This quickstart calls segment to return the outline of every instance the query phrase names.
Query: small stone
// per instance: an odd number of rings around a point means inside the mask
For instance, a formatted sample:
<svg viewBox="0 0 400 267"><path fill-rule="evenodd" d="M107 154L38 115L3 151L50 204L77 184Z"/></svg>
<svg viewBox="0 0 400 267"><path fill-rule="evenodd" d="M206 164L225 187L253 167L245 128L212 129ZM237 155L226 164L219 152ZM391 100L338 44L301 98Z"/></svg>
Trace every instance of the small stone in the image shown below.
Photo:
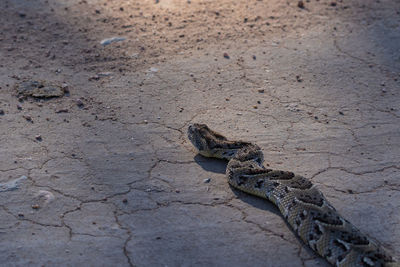
<svg viewBox="0 0 400 267"><path fill-rule="evenodd" d="M335 2L331 2L330 5L334 7L335 6L338 4Z"/></svg>
<svg viewBox="0 0 400 267"><path fill-rule="evenodd" d="M17 108L18 110L22 110L23 109L21 105L19 104L17 104Z"/></svg>
<svg viewBox="0 0 400 267"><path fill-rule="evenodd" d="M0 115L5 115L5 113L3 109L0 109Z"/></svg>
<svg viewBox="0 0 400 267"><path fill-rule="evenodd" d="M382 92L385 93L387 92L386 88L382 88Z"/></svg>
<svg viewBox="0 0 400 267"><path fill-rule="evenodd" d="M316 116L313 118L316 120L318 120L318 117Z"/></svg>
<svg viewBox="0 0 400 267"><path fill-rule="evenodd" d="M23 119L24 118L29 122L33 123L33 121L31 117L32 116L27 115L23 115Z"/></svg>
<svg viewBox="0 0 400 267"><path fill-rule="evenodd" d="M94 75L90 77L87 79L90 81L96 80L99 80L101 78L97 75Z"/></svg>
<svg viewBox="0 0 400 267"><path fill-rule="evenodd" d="M255 105L254 104L253 109L257 109L259 108Z"/></svg>
<svg viewBox="0 0 400 267"><path fill-rule="evenodd" d="M155 72L153 73L158 72L158 69L154 67L151 67L150 70L150 72Z"/></svg>
<svg viewBox="0 0 400 267"><path fill-rule="evenodd" d="M348 192L349 194L353 194L354 193L353 190L349 189Z"/></svg>
<svg viewBox="0 0 400 267"><path fill-rule="evenodd" d="M304 2L302 1L298 1L297 7L298 5L298 7L303 9L304 8L305 8Z"/></svg>
<svg viewBox="0 0 400 267"><path fill-rule="evenodd" d="M266 91L264 89L260 89L259 88L258 93L264 93Z"/></svg>
<svg viewBox="0 0 400 267"><path fill-rule="evenodd" d="M64 93L68 94L70 92L69 87L67 83L63 83L61 86L62 90L63 88Z"/></svg>
<svg viewBox="0 0 400 267"><path fill-rule="evenodd" d="M41 207L37 204L34 204L30 207L33 207L31 208L36 210L40 208Z"/></svg>
<svg viewBox="0 0 400 267"><path fill-rule="evenodd" d="M64 108L62 109L60 109L55 112L56 113L67 113L70 111L68 109Z"/></svg>
<svg viewBox="0 0 400 267"><path fill-rule="evenodd" d="M296 78L297 82L302 82L303 81L300 76L301 75L296 75Z"/></svg>
<svg viewBox="0 0 400 267"><path fill-rule="evenodd" d="M38 98L49 98L60 97L64 95L64 91L62 90L61 86L46 81L32 80L28 80L20 83L16 85L16 89L19 96L20 97L25 98L29 96L31 97Z"/></svg>
<svg viewBox="0 0 400 267"><path fill-rule="evenodd" d="M106 46L112 43L117 42L123 41L127 39L124 37L110 37L112 38L103 39L100 43L101 45Z"/></svg>
<svg viewBox="0 0 400 267"><path fill-rule="evenodd" d="M100 77L105 77L110 76L114 73L110 72L101 72L96 74Z"/></svg>
<svg viewBox="0 0 400 267"><path fill-rule="evenodd" d="M202 181L205 183L209 183L211 180L211 178L207 178Z"/></svg>
<svg viewBox="0 0 400 267"><path fill-rule="evenodd" d="M82 100L81 99L77 99L76 101L76 105L80 108L83 108L84 106L84 104Z"/></svg>
<svg viewBox="0 0 400 267"><path fill-rule="evenodd" d="M344 114L342 111L339 111L340 116L341 115L345 115Z"/></svg>
<svg viewBox="0 0 400 267"><path fill-rule="evenodd" d="M42 141L42 139L41 135L36 135L35 138L37 141Z"/></svg>
<svg viewBox="0 0 400 267"><path fill-rule="evenodd" d="M226 59L230 59L230 55L229 57L228 53L225 52L223 55L224 58Z"/></svg>
<svg viewBox="0 0 400 267"><path fill-rule="evenodd" d="M18 217L24 217L24 214L22 213L18 213Z"/></svg>
<svg viewBox="0 0 400 267"><path fill-rule="evenodd" d="M127 205L128 201L127 199L123 199L122 201L125 205L126 203Z"/></svg>
<svg viewBox="0 0 400 267"><path fill-rule="evenodd" d="M253 60L256 60L256 56L254 55L252 56Z"/></svg>
<svg viewBox="0 0 400 267"><path fill-rule="evenodd" d="M176 189L175 191L176 193L180 193L180 190Z"/></svg>

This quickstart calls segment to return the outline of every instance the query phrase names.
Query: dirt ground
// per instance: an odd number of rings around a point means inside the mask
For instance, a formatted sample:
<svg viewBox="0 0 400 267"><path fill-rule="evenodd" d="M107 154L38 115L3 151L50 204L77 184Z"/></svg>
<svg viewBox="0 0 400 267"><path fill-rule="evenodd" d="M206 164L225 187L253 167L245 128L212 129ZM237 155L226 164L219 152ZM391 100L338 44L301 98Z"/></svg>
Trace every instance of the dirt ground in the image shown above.
<svg viewBox="0 0 400 267"><path fill-rule="evenodd" d="M229 137L254 142L262 147L267 165L272 168L290 170L310 178L345 217L400 259L400 2L395 0L317 0L295 1L271 0L158 0L129 1L115 0L1 0L0 6L0 266L328 266L295 236L272 204L237 191L228 186L224 175L226 163L198 156L186 137L187 126L194 122L204 123ZM104 40L118 36L119 41L104 44ZM34 80L38 84L33 94L29 89ZM57 96L45 97L50 92L57 92Z"/></svg>

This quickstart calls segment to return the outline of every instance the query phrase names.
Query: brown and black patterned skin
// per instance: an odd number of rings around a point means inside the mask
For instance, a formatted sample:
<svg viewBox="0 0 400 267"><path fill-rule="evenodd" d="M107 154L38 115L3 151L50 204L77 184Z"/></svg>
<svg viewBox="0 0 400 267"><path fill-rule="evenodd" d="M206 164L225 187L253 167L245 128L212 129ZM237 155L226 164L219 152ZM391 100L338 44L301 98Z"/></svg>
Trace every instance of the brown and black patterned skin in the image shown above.
<svg viewBox="0 0 400 267"><path fill-rule="evenodd" d="M188 127L188 138L202 156L221 158L229 161L227 166L226 173L229 184L238 189L247 193L267 199L276 205L285 219L301 239L314 251L334 266L400 266L381 246L362 233L353 225L342 217L317 188L307 179L291 172L267 169L263 165L263 153L257 145L248 142L238 141L230 141L222 135L211 130L204 124L193 124Z"/></svg>

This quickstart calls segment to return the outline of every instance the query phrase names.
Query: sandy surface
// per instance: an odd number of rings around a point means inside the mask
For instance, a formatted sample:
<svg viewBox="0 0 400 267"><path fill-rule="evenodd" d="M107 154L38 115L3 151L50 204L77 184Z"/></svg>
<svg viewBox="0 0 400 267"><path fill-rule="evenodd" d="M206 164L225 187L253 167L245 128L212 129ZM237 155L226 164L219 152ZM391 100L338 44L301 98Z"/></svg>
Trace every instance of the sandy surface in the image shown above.
<svg viewBox="0 0 400 267"><path fill-rule="evenodd" d="M0 237L0 265L13 266L327 266L326 262L318 257L295 237L273 204L229 188L224 176L226 163L199 157L185 137L188 123L201 122L232 138L247 140L261 145L268 165L272 168L290 170L310 178L342 214L366 233L380 242L399 259L400 255L400 5L397 0L305 1L302 9L296 1L261 0L209 1L159 0L161 1L83 0L56 1L2 0L0 4ZM43 83L39 93L62 90L66 95L48 99L19 95L17 89L28 80ZM103 46L100 41L113 37L125 39Z"/></svg>

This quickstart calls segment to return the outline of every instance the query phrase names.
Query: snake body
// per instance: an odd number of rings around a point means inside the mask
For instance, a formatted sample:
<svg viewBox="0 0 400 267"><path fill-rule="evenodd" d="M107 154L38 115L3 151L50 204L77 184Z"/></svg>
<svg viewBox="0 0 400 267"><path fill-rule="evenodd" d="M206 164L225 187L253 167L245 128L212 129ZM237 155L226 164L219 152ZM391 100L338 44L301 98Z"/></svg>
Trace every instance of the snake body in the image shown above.
<svg viewBox="0 0 400 267"><path fill-rule="evenodd" d="M191 124L188 129L188 137L201 155L208 157L214 157L228 160L226 174L229 184L235 188L250 194L267 199L276 205L287 222L298 236L314 251L334 266L399 266L387 252L378 243L359 231L355 226L341 216L316 187L308 180L302 176L286 171L268 169L263 166L263 154L259 146L248 142L240 141L231 141L222 135L209 129L205 124Z"/></svg>

